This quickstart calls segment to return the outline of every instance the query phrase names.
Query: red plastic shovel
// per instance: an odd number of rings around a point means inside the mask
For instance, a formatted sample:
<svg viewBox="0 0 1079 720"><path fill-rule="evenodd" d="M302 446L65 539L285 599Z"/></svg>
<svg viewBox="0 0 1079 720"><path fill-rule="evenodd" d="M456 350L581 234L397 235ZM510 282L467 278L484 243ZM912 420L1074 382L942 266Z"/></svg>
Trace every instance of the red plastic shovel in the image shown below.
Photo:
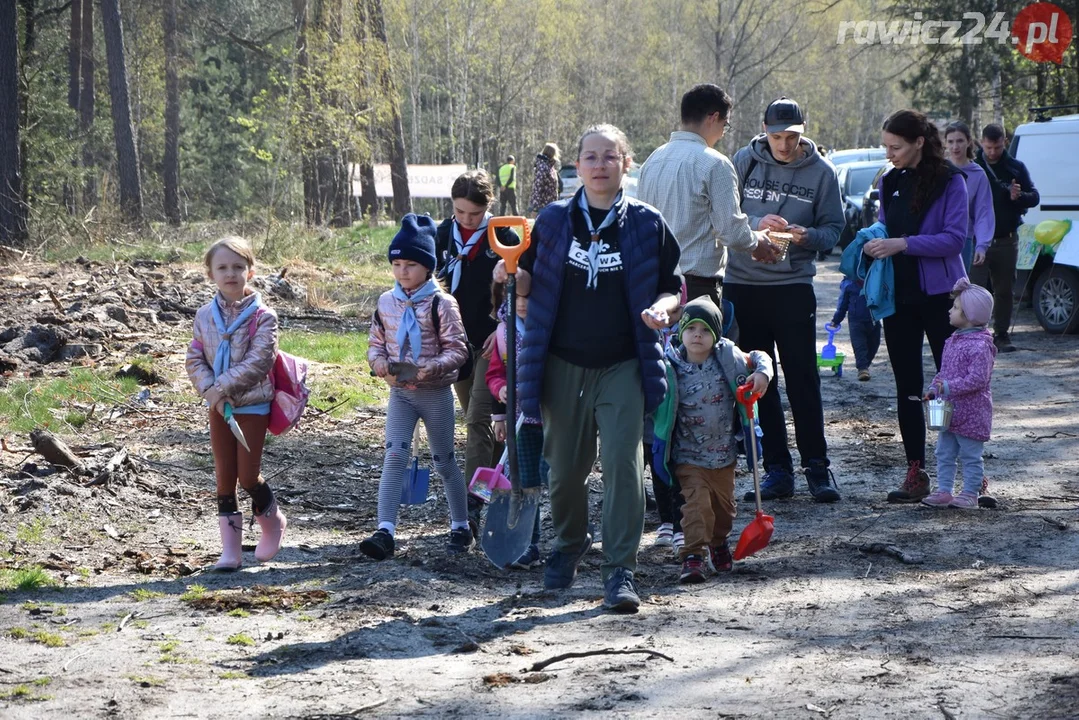
<svg viewBox="0 0 1079 720"><path fill-rule="evenodd" d="M752 462L756 503L756 517L743 529L733 555L734 560L741 560L760 551L767 546L774 531L774 517L764 514L762 509L756 437L746 437L745 442L750 448ZM753 392L751 382L739 387L736 392L737 399L744 407L748 418L751 431L754 427L754 405L761 395Z"/></svg>

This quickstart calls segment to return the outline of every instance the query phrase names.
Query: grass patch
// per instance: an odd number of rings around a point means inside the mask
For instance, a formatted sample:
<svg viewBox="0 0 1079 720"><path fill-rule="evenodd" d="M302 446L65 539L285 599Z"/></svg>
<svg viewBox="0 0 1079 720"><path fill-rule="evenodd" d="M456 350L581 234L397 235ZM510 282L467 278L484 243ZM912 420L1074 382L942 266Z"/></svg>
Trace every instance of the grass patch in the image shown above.
<svg viewBox="0 0 1079 720"><path fill-rule="evenodd" d="M69 415L77 421L78 412L67 412L64 408L67 403L77 402L88 405L95 403L101 405L122 402L138 391L138 382L133 378L118 378L86 368L72 368L69 375L42 382L14 381L0 391L0 430L5 433L24 433L39 427L54 428Z"/></svg>
<svg viewBox="0 0 1079 720"><path fill-rule="evenodd" d="M154 676L129 675L126 677L134 683L143 687L161 687L165 685L165 679Z"/></svg>
<svg viewBox="0 0 1079 720"><path fill-rule="evenodd" d="M24 639L30 637L31 633L24 628L15 626L9 629L8 634L14 639Z"/></svg>
<svg viewBox="0 0 1079 720"><path fill-rule="evenodd" d="M307 332L294 330L285 330L280 333L279 346L281 350L320 363L366 365L366 355L368 347L368 338L366 333Z"/></svg>
<svg viewBox="0 0 1079 720"><path fill-rule="evenodd" d="M176 640L171 640L163 642L158 645L158 649L163 653L170 653L175 650L180 646L180 642Z"/></svg>
<svg viewBox="0 0 1079 720"><path fill-rule="evenodd" d="M189 602L202 598L207 593L207 588L199 584L194 584L187 587L185 592L181 594L179 599L182 601Z"/></svg>
<svg viewBox="0 0 1079 720"><path fill-rule="evenodd" d="M20 523L16 531L16 539L20 542L29 545L37 545L44 541L48 528L47 524L44 519L39 517L28 523Z"/></svg>
<svg viewBox="0 0 1079 720"><path fill-rule="evenodd" d="M243 618L250 617L251 613L246 610L242 608L235 608L227 613L228 616L235 617Z"/></svg>
<svg viewBox="0 0 1079 720"><path fill-rule="evenodd" d="M164 597L165 593L157 591L153 591L142 588L137 588L129 594L135 602L141 602Z"/></svg>
<svg viewBox="0 0 1079 720"><path fill-rule="evenodd" d="M302 613L296 616L296 620L302 622L312 622L316 619L314 617L306 613Z"/></svg>
<svg viewBox="0 0 1079 720"><path fill-rule="evenodd" d="M389 389L384 381L370 376L366 358L368 347L368 335L364 333L310 332L286 330L281 333L279 343L281 350L325 365L311 374L309 382L312 392L309 402L312 407L322 410L334 408L332 415L339 416L347 414L357 407L383 404L389 396Z"/></svg>
<svg viewBox="0 0 1079 720"><path fill-rule="evenodd" d="M42 687L48 686L52 680L50 677L42 677L34 680L33 683L35 686Z"/></svg>
<svg viewBox="0 0 1079 720"><path fill-rule="evenodd" d="M255 645L255 640L250 636L244 633L238 633L230 636L225 642L230 645L245 646L249 647Z"/></svg>
<svg viewBox="0 0 1079 720"><path fill-rule="evenodd" d="M26 591L58 586L58 584L41 566L33 566L17 570L0 570L0 591Z"/></svg>
<svg viewBox="0 0 1079 720"><path fill-rule="evenodd" d="M32 688L26 685L18 685L7 691L0 691L0 700L7 700L31 702L48 700L52 696L35 694Z"/></svg>
<svg viewBox="0 0 1079 720"><path fill-rule="evenodd" d="M62 647L66 645L65 639L57 634L43 630L39 630L33 633L32 638L35 642L42 644L48 647Z"/></svg>
<svg viewBox="0 0 1079 720"><path fill-rule="evenodd" d="M77 634L78 637L90 637L98 635L102 632L98 629L94 628L85 628L78 631Z"/></svg>
<svg viewBox="0 0 1079 720"><path fill-rule="evenodd" d="M250 677L246 672L240 671L225 671L218 675L219 679L228 680L238 680L249 679Z"/></svg>

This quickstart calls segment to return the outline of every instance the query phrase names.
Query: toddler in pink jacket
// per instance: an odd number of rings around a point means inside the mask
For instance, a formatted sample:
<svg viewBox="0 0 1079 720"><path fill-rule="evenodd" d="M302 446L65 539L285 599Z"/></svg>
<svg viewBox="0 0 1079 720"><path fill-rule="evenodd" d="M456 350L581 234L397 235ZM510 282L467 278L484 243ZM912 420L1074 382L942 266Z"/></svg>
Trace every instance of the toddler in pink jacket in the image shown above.
<svg viewBox="0 0 1079 720"><path fill-rule="evenodd" d="M990 438L993 408L990 384L996 349L987 326L993 311L993 296L984 288L971 284L965 276L957 282L953 290L954 303L949 313L949 320L956 330L945 342L940 372L935 376L926 394L927 398L940 397L953 403L953 414L949 427L939 433L936 450L937 468L937 490L922 500L923 504L934 507L977 508L984 475L982 456L984 443ZM952 496L958 466L962 467L963 484L961 493Z"/></svg>

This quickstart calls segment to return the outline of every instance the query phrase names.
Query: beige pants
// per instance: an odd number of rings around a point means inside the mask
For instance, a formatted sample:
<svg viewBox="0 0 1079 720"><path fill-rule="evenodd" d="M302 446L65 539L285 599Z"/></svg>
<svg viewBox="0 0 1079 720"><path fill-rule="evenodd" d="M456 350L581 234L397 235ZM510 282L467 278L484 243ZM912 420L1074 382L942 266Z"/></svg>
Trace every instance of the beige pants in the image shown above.
<svg viewBox="0 0 1079 720"><path fill-rule="evenodd" d="M682 507L682 528L684 535L684 544L679 557L684 560L688 555L705 555L708 547L721 544L726 540L731 531L736 512L734 489L735 483L735 464L723 468L711 469L685 464L675 466L675 472L685 501Z"/></svg>

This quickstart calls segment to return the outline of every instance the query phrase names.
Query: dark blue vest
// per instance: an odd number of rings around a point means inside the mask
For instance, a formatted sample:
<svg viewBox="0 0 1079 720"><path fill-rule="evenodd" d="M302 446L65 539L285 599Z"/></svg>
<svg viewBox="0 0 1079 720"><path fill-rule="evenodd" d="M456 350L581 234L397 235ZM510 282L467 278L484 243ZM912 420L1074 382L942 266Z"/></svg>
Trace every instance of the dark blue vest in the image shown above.
<svg viewBox="0 0 1079 720"><path fill-rule="evenodd" d="M565 266L573 236L572 212L578 201L576 196L547 205L540 213L534 227L534 241L538 241L532 273L532 283L525 337L521 353L518 384L523 414L539 418L546 358L563 287ZM660 404L666 392L666 378L658 332L648 328L640 318L641 312L652 305L658 295L659 277L659 247L662 218L656 209L627 197L618 215L619 243L625 281L627 311L634 319L635 336L641 373L646 412L651 412Z"/></svg>

